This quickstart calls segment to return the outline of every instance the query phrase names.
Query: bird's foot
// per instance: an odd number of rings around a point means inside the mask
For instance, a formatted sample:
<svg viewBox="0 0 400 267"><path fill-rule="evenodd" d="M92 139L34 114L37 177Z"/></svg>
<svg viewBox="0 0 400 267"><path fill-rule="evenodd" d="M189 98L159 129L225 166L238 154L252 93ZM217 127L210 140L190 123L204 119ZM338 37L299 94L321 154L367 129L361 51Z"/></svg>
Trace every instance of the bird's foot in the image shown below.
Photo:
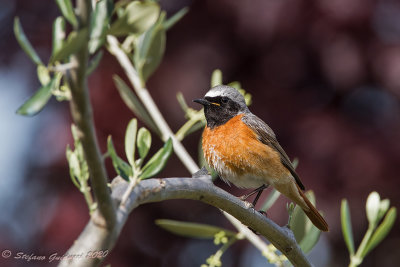
<svg viewBox="0 0 400 267"><path fill-rule="evenodd" d="M244 201L250 196L246 195L243 195L237 198L241 199L240 200Z"/></svg>
<svg viewBox="0 0 400 267"><path fill-rule="evenodd" d="M258 210L258 212L268 218L267 212L262 210Z"/></svg>
<svg viewBox="0 0 400 267"><path fill-rule="evenodd" d="M252 231L254 234L259 235L261 234L259 233L250 227L247 228Z"/></svg>

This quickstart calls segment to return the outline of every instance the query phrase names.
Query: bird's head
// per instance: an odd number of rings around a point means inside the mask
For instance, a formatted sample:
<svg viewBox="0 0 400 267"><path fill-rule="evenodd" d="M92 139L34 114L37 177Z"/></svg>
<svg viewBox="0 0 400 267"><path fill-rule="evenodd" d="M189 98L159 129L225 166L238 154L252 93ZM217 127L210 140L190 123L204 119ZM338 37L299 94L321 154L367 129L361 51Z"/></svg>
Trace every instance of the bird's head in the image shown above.
<svg viewBox="0 0 400 267"><path fill-rule="evenodd" d="M203 105L208 127L213 128L222 125L228 121L232 118L239 114L249 112L244 99L243 95L235 88L223 85L219 85L210 89L203 98L192 100L195 102Z"/></svg>

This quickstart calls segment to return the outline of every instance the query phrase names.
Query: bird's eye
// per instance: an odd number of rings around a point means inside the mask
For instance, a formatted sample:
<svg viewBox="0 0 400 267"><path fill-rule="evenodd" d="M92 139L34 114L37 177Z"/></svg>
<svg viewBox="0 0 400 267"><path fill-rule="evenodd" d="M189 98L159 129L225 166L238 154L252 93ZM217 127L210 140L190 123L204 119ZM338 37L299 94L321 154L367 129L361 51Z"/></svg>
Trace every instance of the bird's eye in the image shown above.
<svg viewBox="0 0 400 267"><path fill-rule="evenodd" d="M221 100L221 104L222 103L226 104L229 100L227 97L223 97Z"/></svg>

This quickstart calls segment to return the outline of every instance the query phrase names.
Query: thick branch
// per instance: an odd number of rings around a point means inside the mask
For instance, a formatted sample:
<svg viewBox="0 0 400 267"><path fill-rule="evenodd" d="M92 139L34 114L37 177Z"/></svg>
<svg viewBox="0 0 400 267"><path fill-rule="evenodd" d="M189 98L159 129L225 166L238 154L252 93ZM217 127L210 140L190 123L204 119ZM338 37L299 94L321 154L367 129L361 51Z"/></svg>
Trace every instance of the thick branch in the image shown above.
<svg viewBox="0 0 400 267"><path fill-rule="evenodd" d="M297 244L291 231L285 227L280 227L272 221L254 210L248 203L240 200L236 197L213 185L209 177L205 176L200 178L180 178L152 179L141 181L133 190L127 201L124 209L120 208L117 212L117 223L115 229L111 234L107 234L104 229L93 223L89 222L85 229L75 243L66 254L71 255L85 253L88 251L111 250L114 245L127 218L131 211L139 205L152 202L158 202L171 199L188 199L199 200L225 211L267 238L270 242L284 254L294 266L311 266L303 253ZM78 258L65 260L60 263L60 266L89 266L99 264L102 260L83 257ZM119 203L123 194L127 190L128 183L120 178L116 178L113 182L112 187L112 196L115 201Z"/></svg>
<svg viewBox="0 0 400 267"><path fill-rule="evenodd" d="M86 75L88 56L88 49L84 45L75 55L71 56L71 62L76 63L77 68L74 68L69 71L67 77L71 90L71 96L70 107L73 120L79 131L79 137L82 144L89 169L91 181L91 185L98 205L99 213L95 213L98 220L96 222L108 227L110 230L115 222L115 216L114 207L111 198L109 189L107 186L107 175L101 156L96 137L91 106L89 96ZM91 3L87 0L77 0L78 11L80 9L79 17L80 21L78 30L88 27L89 20L88 18L91 11ZM89 40L89 34L86 39Z"/></svg>

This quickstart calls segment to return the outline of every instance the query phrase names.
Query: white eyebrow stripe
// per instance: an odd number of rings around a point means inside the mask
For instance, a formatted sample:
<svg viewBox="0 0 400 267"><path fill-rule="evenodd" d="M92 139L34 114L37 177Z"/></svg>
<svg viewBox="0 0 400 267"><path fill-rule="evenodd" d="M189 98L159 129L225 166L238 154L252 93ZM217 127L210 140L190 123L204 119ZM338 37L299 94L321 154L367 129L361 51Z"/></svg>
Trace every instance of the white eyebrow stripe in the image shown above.
<svg viewBox="0 0 400 267"><path fill-rule="evenodd" d="M206 97L214 97L221 96L225 95L220 91L222 90L212 90L208 92L207 93L205 96Z"/></svg>

